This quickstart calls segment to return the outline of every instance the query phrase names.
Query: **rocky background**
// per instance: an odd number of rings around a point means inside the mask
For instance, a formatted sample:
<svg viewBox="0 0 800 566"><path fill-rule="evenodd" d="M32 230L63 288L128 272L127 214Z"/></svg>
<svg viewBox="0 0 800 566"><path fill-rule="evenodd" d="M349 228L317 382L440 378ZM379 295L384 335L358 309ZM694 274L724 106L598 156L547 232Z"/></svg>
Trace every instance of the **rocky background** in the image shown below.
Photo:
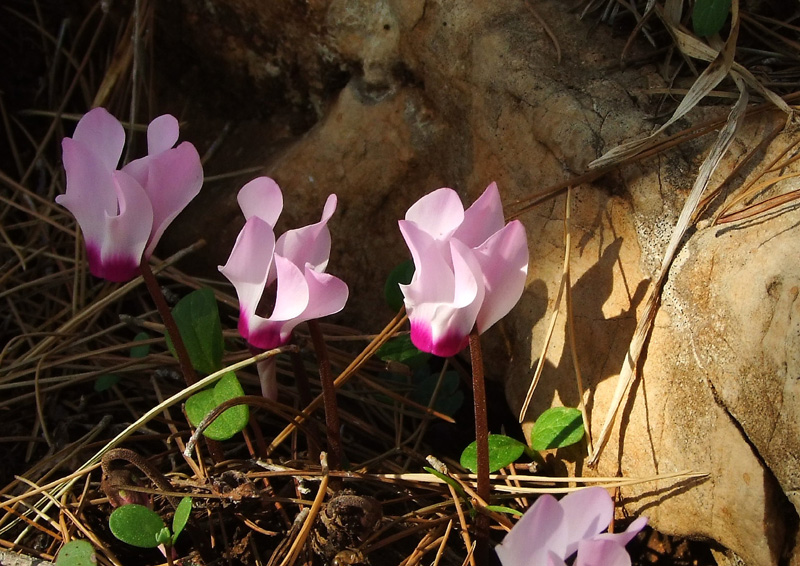
<svg viewBox="0 0 800 566"><path fill-rule="evenodd" d="M160 110L176 112L189 123L185 138L216 141L206 174L220 175L251 166L257 169L212 181L168 236L167 247L177 248L213 233L204 262L186 268L211 271L225 260L241 224L234 194L243 183L259 173L273 176L285 191L287 203L279 230L317 219L327 193L338 193L340 206L331 224L334 246L329 270L349 282L352 297L340 320L371 333L392 316L382 299L382 284L393 265L409 257L395 223L418 197L440 186L454 187L469 203L492 181L497 181L509 211L516 211L528 230L531 257L528 287L517 309L485 337L491 377L505 380L509 405L518 412L539 357L560 282L564 257L564 192L525 208L533 195L585 172L590 162L622 142L646 135L673 110L676 101L655 94L671 84L664 78L664 51L657 54L640 36L626 48L633 21L622 16L615 29L556 1L326 0L263 2L255 0L182 0L159 6L158 51L192 56L189 68L168 58L157 65L173 82ZM787 122L781 134L736 176L687 238L671 270L643 363L596 470L577 463L574 472L607 476L645 477L682 471L708 473L701 480L652 482L622 489L625 512L645 515L663 533L715 540L719 564L800 564L796 541L800 503L800 397L800 247L796 204L750 220L716 226L709 221L738 187L758 174L799 135L795 125ZM587 390L586 401L595 434L601 426L645 295L712 134L573 187L570 258L577 355ZM527 422L552 405L578 403L573 364L561 315ZM715 187L786 115L769 111L749 118L711 184ZM724 100L695 109L676 129L727 115L729 102ZM788 178L779 190L796 190L798 181Z"/></svg>

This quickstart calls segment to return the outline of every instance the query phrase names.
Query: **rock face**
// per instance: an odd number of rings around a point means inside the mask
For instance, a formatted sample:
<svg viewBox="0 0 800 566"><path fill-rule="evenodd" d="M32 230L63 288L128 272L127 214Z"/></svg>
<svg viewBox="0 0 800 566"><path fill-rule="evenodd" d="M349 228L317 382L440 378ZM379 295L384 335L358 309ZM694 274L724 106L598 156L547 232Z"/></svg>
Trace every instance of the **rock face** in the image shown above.
<svg viewBox="0 0 800 566"><path fill-rule="evenodd" d="M272 13L264 2L182 0L184 22L204 31L216 21L216 32L194 37L206 50L237 58L225 45L247 54L237 68L255 81L286 86L285 98L315 113L316 124L299 137L276 129L276 120L235 124L212 164L222 172L257 163L286 190L284 224L290 228L318 217L326 194L336 191L341 205L331 224L334 245L330 269L349 283L352 297L343 318L368 331L378 330L392 314L382 303L381 289L388 270L408 255L395 223L418 197L442 185L456 188L469 203L492 181L497 181L508 207L584 171L587 164L615 145L646 134L654 111L641 91L663 84L654 68L616 69L625 41L563 10L558 3L385 0L367 4L350 0L285 3L294 8ZM685 470L708 473L701 481L645 483L622 490L626 511L650 516L653 526L666 533L711 538L752 566L765 566L791 560L797 527L800 443L800 326L799 210L795 207L751 221L719 226L704 225L689 236L672 268L637 381L596 471L578 465L578 473L643 477ZM704 138L574 188L570 222L570 261L577 350L593 431L599 431L647 290L709 140ZM485 338L495 374L506 379L509 403L518 411L538 360L558 289L564 257L565 195L561 193L521 212L531 249L529 282L519 306ZM203 192L175 246L217 230L208 255L214 264L223 263L238 229L234 194L245 180ZM546 356L546 365L526 420L554 404L577 405L573 360L561 321ZM746 150L759 142L769 119L751 120L721 173L726 174ZM770 146L775 153L793 136L787 131ZM693 119L726 114L712 109L696 111ZM558 39L561 57L543 25L543 20ZM215 9L236 17L213 20ZM727 195L721 196L708 211L713 215Z"/></svg>

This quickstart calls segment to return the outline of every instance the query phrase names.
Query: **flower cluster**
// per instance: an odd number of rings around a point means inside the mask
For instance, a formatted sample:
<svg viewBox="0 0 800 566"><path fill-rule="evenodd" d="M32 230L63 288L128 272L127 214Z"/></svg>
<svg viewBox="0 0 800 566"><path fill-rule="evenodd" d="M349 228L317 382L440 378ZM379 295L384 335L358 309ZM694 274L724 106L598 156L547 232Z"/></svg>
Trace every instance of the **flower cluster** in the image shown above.
<svg viewBox="0 0 800 566"><path fill-rule="evenodd" d="M192 143L184 142L175 147L179 133L178 121L172 115L163 115L150 122L147 131L148 155L117 169L125 142L125 133L122 124L103 108L95 108L83 116L77 125L72 138L62 140L63 157L67 183L66 193L57 197L55 201L69 210L76 218L85 237L89 268L93 275L116 282L128 281L136 275L142 262L149 258L167 226L199 192L203 179L203 172L198 153Z"/></svg>
<svg viewBox="0 0 800 566"><path fill-rule="evenodd" d="M559 501L550 495L542 495L514 526L495 550L503 566L565 566L565 561L577 553L573 566L631 566L631 560L625 547L647 523L647 517L639 517L622 533L613 534L604 532L613 518L614 504L606 489L599 487L592 487L571 493Z"/></svg>
<svg viewBox="0 0 800 566"><path fill-rule="evenodd" d="M411 326L411 340L420 350L444 357L455 355L467 345L469 333L475 328L481 334L510 311L522 295L527 274L528 254L526 233L519 220L505 224L498 188L493 182L466 212L456 192L448 188L441 188L423 197L413 205L398 224L413 257L415 272L410 284L401 286Z"/></svg>
<svg viewBox="0 0 800 566"><path fill-rule="evenodd" d="M325 272L330 255L331 241L327 223L336 209L337 200L335 195L330 195L324 207L321 219L318 223L286 232L276 240L273 229L283 208L282 192L276 182L268 177L259 177L246 184L238 193L238 202L246 220L225 266L220 266L220 271L235 287L240 304L239 332L252 347L266 350L285 344L289 339L294 328L302 322L339 312L344 306L348 297L348 286L341 280ZM266 291L271 291L274 285L274 304L270 316L264 316L262 304Z"/></svg>

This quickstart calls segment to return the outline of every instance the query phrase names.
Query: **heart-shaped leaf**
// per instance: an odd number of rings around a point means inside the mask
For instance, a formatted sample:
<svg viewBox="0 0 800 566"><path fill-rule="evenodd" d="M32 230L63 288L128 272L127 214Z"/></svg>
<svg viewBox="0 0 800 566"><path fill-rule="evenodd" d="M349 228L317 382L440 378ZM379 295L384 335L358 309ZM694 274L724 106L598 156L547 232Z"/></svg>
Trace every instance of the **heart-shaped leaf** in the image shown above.
<svg viewBox="0 0 800 566"><path fill-rule="evenodd" d="M409 284L412 278L415 270L414 264L412 260L406 260L398 265L392 270L387 279L385 284L384 291L385 300L392 310L399 311L404 303L404 297L399 287L399 284Z"/></svg>
<svg viewBox="0 0 800 566"><path fill-rule="evenodd" d="M69 542L61 548L55 561L56 566L97 566L97 560L95 554L94 548L88 541L75 539Z"/></svg>
<svg viewBox="0 0 800 566"><path fill-rule="evenodd" d="M584 437L584 429L582 415L578 409L566 407L554 407L545 411L534 424L531 434L531 445L534 450L544 450L556 448L562 448L579 442Z"/></svg>
<svg viewBox="0 0 800 566"><path fill-rule="evenodd" d="M436 399L432 408L437 411L452 416L456 413L463 403L465 394L459 389L460 380L457 372L453 371L446 372L442 378L441 384L439 384L440 377L439 372L433 373L426 371L421 373L417 371L414 376L414 383L415 387L411 394L411 400L427 407L436 391ZM438 391L435 389L439 383Z"/></svg>
<svg viewBox="0 0 800 566"><path fill-rule="evenodd" d="M504 435L489 434L488 436L489 454L489 472L492 473L514 462L523 454L525 447L523 443ZM460 460L461 465L475 473L477 472L477 443L473 442L463 450Z"/></svg>
<svg viewBox="0 0 800 566"><path fill-rule="evenodd" d="M224 346L224 342L217 303L212 288L201 288L183 297L171 311L187 350L193 366L199 372L210 374L221 369ZM167 345L171 353L178 357L171 337L166 335Z"/></svg>
<svg viewBox="0 0 800 566"><path fill-rule="evenodd" d="M692 16L692 22L693 28L696 34L701 37L706 37L718 33L722 28L730 12L732 0L695 0Z"/></svg>
<svg viewBox="0 0 800 566"><path fill-rule="evenodd" d="M423 365L429 360L430 354L420 351L411 341L410 335L407 334L394 337L381 346L376 353L377 357L383 361L392 361L404 364L414 369Z"/></svg>
<svg viewBox="0 0 800 566"><path fill-rule="evenodd" d="M136 504L129 504L116 508L109 517L109 527L114 536L125 543L142 548L153 548L159 545L157 537L165 526L164 522L156 512L142 505Z"/></svg>
<svg viewBox="0 0 800 566"><path fill-rule="evenodd" d="M198 426L202 421L212 410L225 401L245 395L241 385L233 372L227 372L213 388L202 391L188 398L185 405L186 413L192 425ZM203 434L207 437L214 440L227 440L245 428L249 419L249 409L247 405L239 405L226 410L214 420L212 424L205 429Z"/></svg>
<svg viewBox="0 0 800 566"><path fill-rule="evenodd" d="M141 358L145 357L149 354L150 348L150 344L142 344L130 347L130 358ZM145 332L139 332L134 338L134 342L141 342L149 339L151 337Z"/></svg>

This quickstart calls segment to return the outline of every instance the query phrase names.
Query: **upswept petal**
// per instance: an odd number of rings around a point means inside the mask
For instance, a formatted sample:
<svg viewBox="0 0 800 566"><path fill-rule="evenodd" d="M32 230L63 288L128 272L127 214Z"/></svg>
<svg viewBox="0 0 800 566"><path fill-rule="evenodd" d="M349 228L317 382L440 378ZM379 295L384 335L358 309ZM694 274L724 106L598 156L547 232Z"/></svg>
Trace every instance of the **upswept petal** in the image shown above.
<svg viewBox="0 0 800 566"><path fill-rule="evenodd" d="M148 155L152 156L168 150L176 144L179 136L179 124L177 119L173 115L166 114L153 119L148 126L147 131Z"/></svg>
<svg viewBox="0 0 800 566"><path fill-rule="evenodd" d="M422 197L407 210L405 220L415 223L419 228L438 240L449 239L462 223L464 219L464 208L458 195L452 188L440 188Z"/></svg>
<svg viewBox="0 0 800 566"><path fill-rule="evenodd" d="M349 296L349 289L345 282L333 275L316 271L309 265L305 266L305 277L309 287L310 301L301 316L303 321L312 320L340 312L344 307Z"/></svg>
<svg viewBox="0 0 800 566"><path fill-rule="evenodd" d="M308 305L310 297L310 292L302 270L291 261L281 256L276 251L274 259L277 276L277 286L275 304L273 311L267 318L277 321L286 321L297 317L303 313Z"/></svg>
<svg viewBox="0 0 800 566"><path fill-rule="evenodd" d="M247 221L239 234L225 266L219 266L219 271L233 284L238 296L240 305L240 328L244 320L254 315L263 294L273 259L275 239L272 227L258 217L252 217Z"/></svg>
<svg viewBox="0 0 800 566"><path fill-rule="evenodd" d="M580 541L594 537L606 529L613 518L614 510L614 504L607 491L601 487L589 487L569 494L561 499L559 503L565 514L564 522L568 530L567 556L571 555L576 552Z"/></svg>
<svg viewBox="0 0 800 566"><path fill-rule="evenodd" d="M298 229L290 230L281 235L276 244L276 253L288 259L297 266L304 266L310 263L314 270L321 272L325 270L329 260L331 245L331 238L327 223L335 212L337 204L337 198L335 194L330 194L326 202L320 221L316 223Z"/></svg>
<svg viewBox="0 0 800 566"><path fill-rule="evenodd" d="M578 546L578 553L575 561L574 566L631 566L632 562L628 553L624 546L620 545L613 541L598 539L591 539L581 541Z"/></svg>
<svg viewBox="0 0 800 566"><path fill-rule="evenodd" d="M72 139L83 144L91 153L95 154L98 160L109 170L115 170L121 157L125 141L125 132L121 123L104 108L98 107L88 112L81 118L76 126Z"/></svg>
<svg viewBox="0 0 800 566"><path fill-rule="evenodd" d="M484 295L484 289L478 264L471 250L456 240L451 240L450 244L453 267L453 285L449 301L444 302L423 304L408 310L412 342L421 350L443 357L453 356L467 346L469 335L475 323Z"/></svg>
<svg viewBox="0 0 800 566"><path fill-rule="evenodd" d="M86 234L87 256L90 269L93 275L115 282L124 282L133 278L137 273L140 266L152 223L152 208L145 192L135 179L121 171L115 171L113 175L114 188L119 200L119 213L112 215L104 212L103 233L98 237L93 234Z"/></svg>
<svg viewBox="0 0 800 566"><path fill-rule="evenodd" d="M280 188L274 180L265 176L254 178L243 186L238 193L237 201L246 220L253 216L257 216L274 228L282 211L283 205L283 196Z"/></svg>
<svg viewBox="0 0 800 566"><path fill-rule="evenodd" d="M529 257L525 229L519 221L512 221L485 241L475 252L475 256L480 266L485 286L485 295L480 311L477 316L477 332L482 333L507 314L519 300L524 290L526 280Z"/></svg>
<svg viewBox="0 0 800 566"><path fill-rule="evenodd" d="M605 540L611 540L618 544L623 546L627 544L647 525L648 519L647 517L639 517L630 524L626 530L620 533L602 533L593 538Z"/></svg>
<svg viewBox="0 0 800 566"><path fill-rule="evenodd" d="M505 223L499 191L496 183L492 182L475 202L464 212L464 219L452 237L458 239L474 249L486 241L490 236L503 228Z"/></svg>
<svg viewBox="0 0 800 566"><path fill-rule="evenodd" d="M546 494L538 498L519 520L505 537L501 544L497 546L495 550L503 566L524 566L551 563L553 554L557 560L566 555L567 533L563 523L564 512L559 503L554 497Z"/></svg>
<svg viewBox="0 0 800 566"><path fill-rule="evenodd" d="M153 251L165 229L199 192L203 181L203 172L199 155L195 147L190 142L183 142L178 147L133 161L122 169L137 179L147 192L153 206L154 217L150 240L145 254L149 256Z"/></svg>
<svg viewBox="0 0 800 566"><path fill-rule="evenodd" d="M452 265L452 257L448 241L442 242L435 239L429 234L412 222L402 220L397 223L411 253L415 268L414 274L409 284L400 286L406 300L407 307L427 302L442 302L449 303L453 301L455 283Z"/></svg>
<svg viewBox="0 0 800 566"><path fill-rule="evenodd" d="M56 202L69 210L75 217L85 235L90 235L96 239L101 237L105 215L116 215L119 210L118 198L113 181L113 169L108 168L101 158L82 143L66 137L62 142L64 168L66 172L66 193L56 197Z"/></svg>

